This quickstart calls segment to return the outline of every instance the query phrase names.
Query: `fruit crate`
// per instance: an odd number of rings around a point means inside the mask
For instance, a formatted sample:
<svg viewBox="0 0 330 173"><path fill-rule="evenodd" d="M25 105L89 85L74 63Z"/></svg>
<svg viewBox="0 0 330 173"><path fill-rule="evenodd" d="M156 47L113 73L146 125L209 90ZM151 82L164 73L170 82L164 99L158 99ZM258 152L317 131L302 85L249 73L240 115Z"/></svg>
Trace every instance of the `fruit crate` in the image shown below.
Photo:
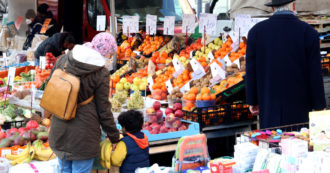
<svg viewBox="0 0 330 173"><path fill-rule="evenodd" d="M19 128L24 126L25 125L25 121L12 121L8 122L4 122L3 126L2 124L1 127L3 130L7 130L11 128Z"/></svg>
<svg viewBox="0 0 330 173"><path fill-rule="evenodd" d="M222 92L218 94L217 95L217 101L218 99L222 100L225 100L230 97L239 92L245 89L245 80L242 80L242 81L234 85Z"/></svg>
<svg viewBox="0 0 330 173"><path fill-rule="evenodd" d="M330 57L324 57L321 59L322 69L322 74L325 76L329 76L330 74Z"/></svg>
<svg viewBox="0 0 330 173"><path fill-rule="evenodd" d="M188 121L182 120L183 123L189 124L187 130L178 131L174 132L163 133L157 134L150 134L149 131L145 130L142 130L148 138L149 142L154 141L158 141L162 140L171 139L180 138L184 136L189 136L193 135L200 134L200 127L199 123Z"/></svg>
<svg viewBox="0 0 330 173"><path fill-rule="evenodd" d="M191 111L183 111L184 116L183 119L199 123L201 128L203 128L209 126L215 126L223 124L227 124L246 120L255 120L257 116L253 116L249 111L249 108L247 104L241 103L230 103L232 104L228 104L212 106L206 107L196 108Z"/></svg>

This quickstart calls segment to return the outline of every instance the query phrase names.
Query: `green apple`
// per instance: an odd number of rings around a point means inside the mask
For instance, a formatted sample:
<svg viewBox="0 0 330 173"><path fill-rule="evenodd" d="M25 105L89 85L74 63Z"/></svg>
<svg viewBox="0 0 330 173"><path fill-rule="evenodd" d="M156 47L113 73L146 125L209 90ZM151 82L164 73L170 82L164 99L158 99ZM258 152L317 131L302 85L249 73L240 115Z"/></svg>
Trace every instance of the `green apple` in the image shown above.
<svg viewBox="0 0 330 173"><path fill-rule="evenodd" d="M220 48L220 46L215 46L215 50L219 50Z"/></svg>
<svg viewBox="0 0 330 173"><path fill-rule="evenodd" d="M134 91L138 89L137 86L133 85L132 84L130 89Z"/></svg>
<svg viewBox="0 0 330 173"><path fill-rule="evenodd" d="M207 49L206 48L204 45L201 49L202 53L203 52Z"/></svg>
<svg viewBox="0 0 330 173"><path fill-rule="evenodd" d="M172 57L174 58L178 58L179 60L179 55L176 54Z"/></svg>
<svg viewBox="0 0 330 173"><path fill-rule="evenodd" d="M117 85L116 83L116 90L121 91L125 88L124 87L122 83L118 83Z"/></svg>
<svg viewBox="0 0 330 173"><path fill-rule="evenodd" d="M141 84L141 79L137 77L133 79L133 81L134 85L139 86L140 82Z"/></svg>
<svg viewBox="0 0 330 173"><path fill-rule="evenodd" d="M146 86L148 86L144 83L141 83L139 86L139 90L142 90L140 91L145 90L146 90Z"/></svg>
<svg viewBox="0 0 330 173"><path fill-rule="evenodd" d="M214 39L214 43L217 45L219 45L220 41L220 37L219 39L218 37Z"/></svg>
<svg viewBox="0 0 330 173"><path fill-rule="evenodd" d="M142 81L144 83L148 83L147 80L147 78L143 78Z"/></svg>
<svg viewBox="0 0 330 173"><path fill-rule="evenodd" d="M131 84L128 82L127 81L124 85L124 89L126 90L130 89Z"/></svg>
<svg viewBox="0 0 330 173"><path fill-rule="evenodd" d="M121 78L120 83L124 84L128 81L127 80L126 78Z"/></svg>

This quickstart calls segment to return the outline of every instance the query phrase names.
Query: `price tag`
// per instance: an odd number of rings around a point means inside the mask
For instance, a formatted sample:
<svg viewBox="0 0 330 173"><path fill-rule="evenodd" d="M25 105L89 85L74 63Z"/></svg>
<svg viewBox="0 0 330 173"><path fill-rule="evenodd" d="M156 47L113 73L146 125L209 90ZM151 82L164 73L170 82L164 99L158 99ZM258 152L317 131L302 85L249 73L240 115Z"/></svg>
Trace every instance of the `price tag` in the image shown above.
<svg viewBox="0 0 330 173"><path fill-rule="evenodd" d="M195 28L195 15L193 14L183 14L182 29L182 33L194 33L195 31L194 32Z"/></svg>
<svg viewBox="0 0 330 173"><path fill-rule="evenodd" d="M247 35L249 31L252 27L253 26L252 23L251 16L249 15L248 15L239 14L235 15L235 33L240 35L240 37L244 36L248 36Z"/></svg>
<svg viewBox="0 0 330 173"><path fill-rule="evenodd" d="M141 55L141 52L139 51L132 51L137 55Z"/></svg>
<svg viewBox="0 0 330 173"><path fill-rule="evenodd" d="M50 18L46 18L44 22L40 31L41 34L45 34L52 19Z"/></svg>
<svg viewBox="0 0 330 173"><path fill-rule="evenodd" d="M124 16L123 19L123 33L126 34L134 33L138 33L139 29L139 17L137 16Z"/></svg>
<svg viewBox="0 0 330 173"><path fill-rule="evenodd" d="M238 39L236 39L238 40L234 42L231 46L232 48L231 52L235 52L239 49L239 45L240 43Z"/></svg>
<svg viewBox="0 0 330 173"><path fill-rule="evenodd" d="M172 93L173 87L171 83L171 80L169 80L165 83L167 88L168 93Z"/></svg>
<svg viewBox="0 0 330 173"><path fill-rule="evenodd" d="M208 13L203 13L201 14L200 15L199 28L199 32L203 34L204 32L204 28L206 33L206 34L211 35L216 35L216 27L217 19L217 15Z"/></svg>
<svg viewBox="0 0 330 173"><path fill-rule="evenodd" d="M175 20L175 16L165 16L164 23L164 27L163 34L166 35L174 35Z"/></svg>
<svg viewBox="0 0 330 173"><path fill-rule="evenodd" d="M44 56L40 56L39 63L40 69L45 69L46 65L46 57Z"/></svg>
<svg viewBox="0 0 330 173"><path fill-rule="evenodd" d="M148 65L148 74L154 74L156 69L156 65L151 61L153 60L149 60Z"/></svg>
<svg viewBox="0 0 330 173"><path fill-rule="evenodd" d="M221 68L215 61L214 63L213 63L210 65L212 77L214 78L211 79L211 83L214 83L219 81L225 79L226 75L226 71Z"/></svg>
<svg viewBox="0 0 330 173"><path fill-rule="evenodd" d="M157 28L157 16L155 15L149 15L149 13L146 17L146 31L148 35L152 35L156 34Z"/></svg>
<svg viewBox="0 0 330 173"><path fill-rule="evenodd" d="M190 51L190 59L194 58L193 57L193 51Z"/></svg>
<svg viewBox="0 0 330 173"><path fill-rule="evenodd" d="M97 31L105 31L106 27L106 16L104 15L98 15L97 18Z"/></svg>
<svg viewBox="0 0 330 173"><path fill-rule="evenodd" d="M190 81L188 82L181 88L180 89L181 94L182 93L186 93L190 91Z"/></svg>
<svg viewBox="0 0 330 173"><path fill-rule="evenodd" d="M236 64L238 67L239 70L240 68L240 59L239 58L232 63Z"/></svg>
<svg viewBox="0 0 330 173"><path fill-rule="evenodd" d="M7 154L11 154L11 149L2 149L1 152L1 157L5 157Z"/></svg>
<svg viewBox="0 0 330 173"><path fill-rule="evenodd" d="M222 68L225 69L226 68L226 64L224 60L219 58L216 59L222 64Z"/></svg>
<svg viewBox="0 0 330 173"><path fill-rule="evenodd" d="M208 53L208 57L210 62L212 62L214 58L212 51Z"/></svg>
<svg viewBox="0 0 330 173"><path fill-rule="evenodd" d="M181 63L178 58L175 58L172 60L173 64L174 67L176 72L175 73L173 76L176 77L181 74L184 70L184 68L182 64Z"/></svg>
<svg viewBox="0 0 330 173"><path fill-rule="evenodd" d="M206 74L203 67L202 66L195 58L191 58L193 59L190 62L191 66L194 71L192 75L193 79L193 80L197 80L201 78Z"/></svg>
<svg viewBox="0 0 330 173"><path fill-rule="evenodd" d="M225 60L226 66L231 66L232 64L231 60L229 58L229 54L228 54L223 58L224 62Z"/></svg>
<svg viewBox="0 0 330 173"><path fill-rule="evenodd" d="M118 27L117 21L117 17L115 17L115 28L116 34L118 32L117 29L118 28L117 25ZM110 23L110 32L112 32L112 20L110 15L109 19L110 17L109 21L110 21L109 25Z"/></svg>
<svg viewBox="0 0 330 173"><path fill-rule="evenodd" d="M152 87L154 83L152 76L151 76L147 78L147 80L150 91L152 91Z"/></svg>
<svg viewBox="0 0 330 173"><path fill-rule="evenodd" d="M13 86L14 82L15 75L16 71L16 68L14 67L9 67L8 74L8 78L7 76L8 81L8 85L11 86Z"/></svg>
<svg viewBox="0 0 330 173"><path fill-rule="evenodd" d="M4 66L8 66L8 61L7 56L5 52L3 52L2 56L3 54L3 58Z"/></svg>

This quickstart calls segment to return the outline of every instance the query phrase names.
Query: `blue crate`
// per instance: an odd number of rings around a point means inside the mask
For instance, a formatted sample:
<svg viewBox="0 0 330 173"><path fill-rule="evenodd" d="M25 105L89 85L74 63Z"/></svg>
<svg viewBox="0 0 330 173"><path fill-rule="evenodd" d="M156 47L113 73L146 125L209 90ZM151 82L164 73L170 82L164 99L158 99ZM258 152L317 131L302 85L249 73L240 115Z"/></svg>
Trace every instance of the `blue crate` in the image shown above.
<svg viewBox="0 0 330 173"><path fill-rule="evenodd" d="M189 136L193 135L200 134L200 131L199 124L195 122L188 121L182 120L182 122L189 123L188 129L183 131L171 132L167 133L155 134L150 134L149 131L145 130L142 130L148 138L149 140L149 142L154 141L164 140L169 139L179 138L185 136Z"/></svg>

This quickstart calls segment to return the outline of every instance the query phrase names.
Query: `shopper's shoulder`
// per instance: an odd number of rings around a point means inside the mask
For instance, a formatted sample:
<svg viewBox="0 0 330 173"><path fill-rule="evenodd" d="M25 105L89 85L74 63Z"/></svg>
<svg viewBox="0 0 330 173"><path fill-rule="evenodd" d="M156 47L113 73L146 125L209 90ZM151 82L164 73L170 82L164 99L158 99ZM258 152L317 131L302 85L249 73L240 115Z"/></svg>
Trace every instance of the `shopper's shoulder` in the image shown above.
<svg viewBox="0 0 330 173"><path fill-rule="evenodd" d="M266 20L260 22L254 25L251 29L252 31L256 31L264 28L269 26L270 21L271 23L270 19L266 19Z"/></svg>

